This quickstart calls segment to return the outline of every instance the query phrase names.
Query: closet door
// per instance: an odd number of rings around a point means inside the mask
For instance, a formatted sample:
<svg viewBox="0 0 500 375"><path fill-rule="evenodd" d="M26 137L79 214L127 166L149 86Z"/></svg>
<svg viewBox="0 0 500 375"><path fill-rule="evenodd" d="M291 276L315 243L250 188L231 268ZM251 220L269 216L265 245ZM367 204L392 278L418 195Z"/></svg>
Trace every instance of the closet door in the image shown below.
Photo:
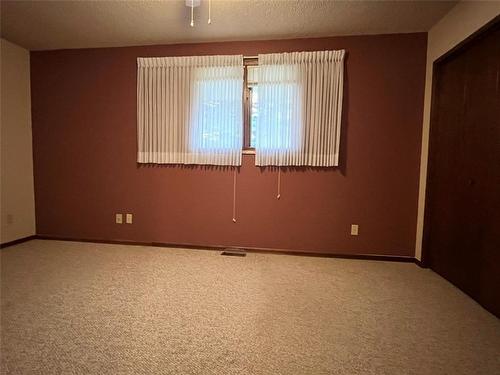
<svg viewBox="0 0 500 375"><path fill-rule="evenodd" d="M500 30L498 24L474 39L465 46L436 65L434 73L435 85L432 111L425 227L426 237L424 259L432 269L456 285L496 315L500 315L500 220Z"/></svg>
<svg viewBox="0 0 500 375"><path fill-rule="evenodd" d="M486 34L475 43L467 50L466 79L466 85L465 132L468 156L466 167L469 175L467 182L470 200L470 220L475 222L475 231L470 246L477 249L477 255L472 259L472 252L469 253L468 260L475 263L478 268L478 272L475 276L475 288L473 296L484 306L500 316L500 23L496 28Z"/></svg>

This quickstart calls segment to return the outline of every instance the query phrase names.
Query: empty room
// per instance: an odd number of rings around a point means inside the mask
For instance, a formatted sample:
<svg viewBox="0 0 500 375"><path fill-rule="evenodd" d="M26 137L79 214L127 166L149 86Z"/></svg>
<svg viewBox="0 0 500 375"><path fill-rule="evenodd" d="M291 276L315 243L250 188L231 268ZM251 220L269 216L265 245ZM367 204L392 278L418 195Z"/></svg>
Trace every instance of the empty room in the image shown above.
<svg viewBox="0 0 500 375"><path fill-rule="evenodd" d="M500 1L339 1L335 0L1 1L0 249L0 374L120 374L317 375L346 374L499 375L500 366Z"/></svg>

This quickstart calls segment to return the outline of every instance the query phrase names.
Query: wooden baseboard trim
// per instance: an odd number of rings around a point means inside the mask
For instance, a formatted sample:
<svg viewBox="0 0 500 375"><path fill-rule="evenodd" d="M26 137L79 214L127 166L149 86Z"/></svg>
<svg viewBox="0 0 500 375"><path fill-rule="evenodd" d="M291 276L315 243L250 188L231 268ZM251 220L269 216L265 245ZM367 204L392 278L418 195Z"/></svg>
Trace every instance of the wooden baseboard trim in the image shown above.
<svg viewBox="0 0 500 375"><path fill-rule="evenodd" d="M423 268L429 268L425 263L420 260L419 260L416 258L414 258L414 263L420 267Z"/></svg>
<svg viewBox="0 0 500 375"><path fill-rule="evenodd" d="M376 254L357 254L335 253L325 253L313 252L297 251L281 249L263 248L245 247L244 250L250 253L263 253L279 255L305 256L312 257L334 258L347 259L370 260L415 263L421 266L421 264L416 258L407 256L378 255ZM176 243L146 242L123 240L109 240L81 238L73 238L44 235L37 235L36 238L44 240L49 240L98 243L111 244L117 244L139 246L148 246L174 248L184 248L200 250L222 251L228 248L239 248L233 246L211 245L180 244Z"/></svg>
<svg viewBox="0 0 500 375"><path fill-rule="evenodd" d="M3 249L8 247L26 242L37 238L37 235L31 235L26 237L25 237L11 241L4 243L0 244L0 249Z"/></svg>
<svg viewBox="0 0 500 375"><path fill-rule="evenodd" d="M312 252L298 251L279 249L251 248L245 248L246 252L263 253L281 255L302 256L315 257L332 258L347 259L370 260L384 261L407 262L414 262L414 258L410 257L400 256L383 255L371 254L357 254L335 253L326 253Z"/></svg>

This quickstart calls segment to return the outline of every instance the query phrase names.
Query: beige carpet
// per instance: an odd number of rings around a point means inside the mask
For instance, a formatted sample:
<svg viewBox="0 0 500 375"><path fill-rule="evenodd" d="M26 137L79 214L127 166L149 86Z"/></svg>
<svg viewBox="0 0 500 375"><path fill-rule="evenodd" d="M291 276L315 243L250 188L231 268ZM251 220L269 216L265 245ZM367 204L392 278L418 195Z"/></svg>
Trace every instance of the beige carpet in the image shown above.
<svg viewBox="0 0 500 375"><path fill-rule="evenodd" d="M1 370L6 374L340 374L500 374L500 321L435 273L412 264L273 255L251 254L244 258L219 256L219 252L36 240L1 250Z"/></svg>

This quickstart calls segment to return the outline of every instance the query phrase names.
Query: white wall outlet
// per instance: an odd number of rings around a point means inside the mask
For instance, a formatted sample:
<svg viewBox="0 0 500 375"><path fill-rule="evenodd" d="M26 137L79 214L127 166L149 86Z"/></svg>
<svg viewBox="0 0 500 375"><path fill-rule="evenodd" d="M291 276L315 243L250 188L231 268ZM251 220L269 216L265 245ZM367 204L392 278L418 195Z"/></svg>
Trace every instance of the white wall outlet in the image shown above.
<svg viewBox="0 0 500 375"><path fill-rule="evenodd" d="M121 214L116 214L115 219L116 223L118 224L122 224L123 222L123 215Z"/></svg>
<svg viewBox="0 0 500 375"><path fill-rule="evenodd" d="M129 213L127 213L126 216L126 223L128 224L132 224L133 222L133 214Z"/></svg>
<svg viewBox="0 0 500 375"><path fill-rule="evenodd" d="M359 225L355 224L352 224L351 227L351 235L356 236L358 236L359 229Z"/></svg>

